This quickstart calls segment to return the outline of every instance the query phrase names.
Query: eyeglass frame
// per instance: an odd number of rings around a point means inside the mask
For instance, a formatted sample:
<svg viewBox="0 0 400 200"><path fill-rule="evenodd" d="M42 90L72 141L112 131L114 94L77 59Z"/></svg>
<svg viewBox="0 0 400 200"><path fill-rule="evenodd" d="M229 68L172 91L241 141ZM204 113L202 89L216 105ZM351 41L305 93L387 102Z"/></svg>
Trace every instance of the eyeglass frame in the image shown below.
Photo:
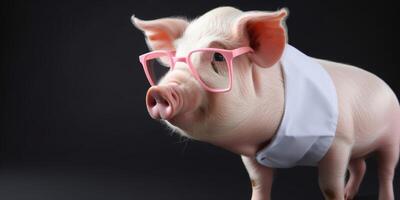
<svg viewBox="0 0 400 200"><path fill-rule="evenodd" d="M177 62L181 62L186 63L191 73L194 77L202 86L204 88L208 91L216 93L221 93L230 91L232 89L233 75L233 59L237 57L246 53L251 53L255 51L251 47L245 46L246 47L241 47L231 50L215 48L203 48L195 49L189 52L186 56L180 57L176 57L175 54L176 51L170 50L157 50L146 53L139 56L139 60L142 65L145 72L147 78L151 86L156 85L153 80L148 69L147 62L145 61L157 58L159 58L163 56L167 56L169 60L170 67L169 71L173 71ZM209 51L213 51L216 53L220 53L225 58L228 65L228 87L224 89L215 89L208 86L201 78L191 61L190 58L193 53L201 52L202 51L204 52Z"/></svg>

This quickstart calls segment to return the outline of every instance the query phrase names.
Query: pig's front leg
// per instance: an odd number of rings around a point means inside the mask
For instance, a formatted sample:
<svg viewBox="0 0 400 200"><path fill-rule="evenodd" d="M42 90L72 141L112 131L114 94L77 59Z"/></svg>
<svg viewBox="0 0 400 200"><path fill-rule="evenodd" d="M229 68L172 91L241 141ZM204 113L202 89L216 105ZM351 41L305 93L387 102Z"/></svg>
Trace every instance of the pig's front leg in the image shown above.
<svg viewBox="0 0 400 200"><path fill-rule="evenodd" d="M350 156L351 150L352 145L348 142L339 141L335 140L325 156L319 163L318 167L319 173L319 184L323 194L326 200L345 200L345 194L344 190L345 186L345 178Z"/></svg>
<svg viewBox="0 0 400 200"><path fill-rule="evenodd" d="M261 165L253 158L247 157L242 155L242 160L246 168L250 178L252 187L252 196L251 200L270 200L271 198L271 191L273 179L273 169Z"/></svg>

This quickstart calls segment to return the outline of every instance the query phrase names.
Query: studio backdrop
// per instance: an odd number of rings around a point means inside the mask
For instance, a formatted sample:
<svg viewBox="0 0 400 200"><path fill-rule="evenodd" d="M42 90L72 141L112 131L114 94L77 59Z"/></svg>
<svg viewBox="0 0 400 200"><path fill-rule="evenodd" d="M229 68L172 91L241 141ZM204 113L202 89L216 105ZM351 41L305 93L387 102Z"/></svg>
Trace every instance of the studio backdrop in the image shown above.
<svg viewBox="0 0 400 200"><path fill-rule="evenodd" d="M186 139L173 133L160 123L151 119L146 110L145 97L149 85L138 59L139 55L148 51L142 32L133 27L130 21L131 14L146 20L172 16L185 16L192 19L216 7L230 5L245 11L254 10L275 11L286 6L290 13L287 22L289 43L311 56L358 66L379 76L399 95L400 93L398 52L398 8L390 1L285 1L268 0L260 1L182 1L178 0L66 1L39 0L35 1L8 0L0 2L2 32L1 43L1 64L0 199L5 200L119 199L157 200L162 199L208 200L219 199L239 200L251 199L251 183L239 156L209 144ZM273 199L323 199L318 185L317 169L310 167L277 170L272 195ZM360 199L377 199L378 186L375 160L373 156L368 161L368 171L360 190ZM398 169L395 179L396 196L400 199L400 172Z"/></svg>

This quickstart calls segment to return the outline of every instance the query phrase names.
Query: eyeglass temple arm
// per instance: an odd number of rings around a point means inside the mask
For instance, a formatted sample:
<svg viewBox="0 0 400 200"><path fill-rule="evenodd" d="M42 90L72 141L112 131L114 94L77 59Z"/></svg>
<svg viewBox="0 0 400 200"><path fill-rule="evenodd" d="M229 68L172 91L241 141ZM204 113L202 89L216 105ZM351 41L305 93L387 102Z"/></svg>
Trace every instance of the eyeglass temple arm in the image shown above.
<svg viewBox="0 0 400 200"><path fill-rule="evenodd" d="M254 50L252 48L248 47L242 47L232 50L233 56L234 57L236 57L249 52L254 52Z"/></svg>
<svg viewBox="0 0 400 200"><path fill-rule="evenodd" d="M147 59L151 59L159 57L166 54L167 53L169 55L175 55L176 51L174 50L161 50L157 51L153 51L139 56L140 61L141 60L144 60L145 58Z"/></svg>

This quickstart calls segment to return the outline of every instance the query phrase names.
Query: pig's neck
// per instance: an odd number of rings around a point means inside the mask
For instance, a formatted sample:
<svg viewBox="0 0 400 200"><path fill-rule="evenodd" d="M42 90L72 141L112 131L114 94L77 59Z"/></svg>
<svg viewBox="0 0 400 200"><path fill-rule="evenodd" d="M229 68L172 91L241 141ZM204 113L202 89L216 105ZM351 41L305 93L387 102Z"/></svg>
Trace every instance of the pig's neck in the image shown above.
<svg viewBox="0 0 400 200"><path fill-rule="evenodd" d="M251 106L253 110L249 110L246 120L242 123L246 126L242 126L232 134L236 136L231 137L231 142L224 141L224 145L229 144L223 148L225 148L239 154L252 157L256 155L256 153L267 145L276 133L282 119L284 110L284 81L282 69L280 62L269 68L264 68L256 66L253 67L252 76L254 83L254 93L253 102Z"/></svg>
<svg viewBox="0 0 400 200"><path fill-rule="evenodd" d="M283 116L284 108L284 81L282 69L280 62L279 62L270 68L254 67L253 76L259 75L259 85L256 91L257 96L256 101L257 105L260 105L252 113L258 113L254 116L252 125L254 128L249 134L254 138L247 148L248 148L246 154L254 157L256 153L267 145L271 140L276 133L279 127L281 120Z"/></svg>

